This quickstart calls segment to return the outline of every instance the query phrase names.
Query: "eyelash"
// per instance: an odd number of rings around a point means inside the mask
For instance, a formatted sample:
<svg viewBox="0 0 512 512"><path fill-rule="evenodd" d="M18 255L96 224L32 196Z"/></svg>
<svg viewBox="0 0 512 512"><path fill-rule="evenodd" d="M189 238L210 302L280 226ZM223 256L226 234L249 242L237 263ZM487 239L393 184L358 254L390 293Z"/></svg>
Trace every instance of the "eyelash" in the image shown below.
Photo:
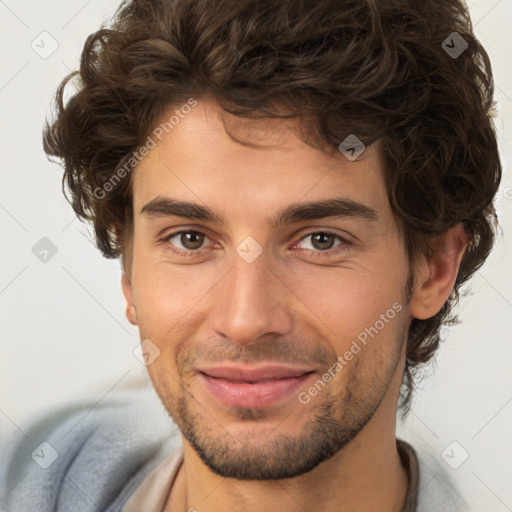
<svg viewBox="0 0 512 512"><path fill-rule="evenodd" d="M311 256L316 257L321 257L326 254L329 255L338 254L339 252L346 251L353 243L349 241L337 233L327 230L316 231L310 232L301 237L299 241L295 245L301 242L305 239L319 234L332 236L338 239L341 243L341 244L330 249L324 250L315 250L303 249L311 253ZM186 233L192 233L205 236L207 238L209 238L207 234L196 230L180 230L165 236L162 240L162 242L167 243L166 248L175 254L182 257L191 257L200 255L203 249L195 250L190 250L184 251L176 249L170 244L169 240L179 235Z"/></svg>

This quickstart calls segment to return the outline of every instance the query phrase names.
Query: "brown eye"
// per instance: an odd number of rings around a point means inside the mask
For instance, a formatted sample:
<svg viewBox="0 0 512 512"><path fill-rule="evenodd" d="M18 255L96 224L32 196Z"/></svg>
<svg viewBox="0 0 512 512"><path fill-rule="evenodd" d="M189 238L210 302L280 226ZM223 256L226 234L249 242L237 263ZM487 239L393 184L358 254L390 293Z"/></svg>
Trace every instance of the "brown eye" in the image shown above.
<svg viewBox="0 0 512 512"><path fill-rule="evenodd" d="M165 240L173 246L174 246L178 249L184 249L187 251L196 251L202 247L207 237L205 234L199 232L193 231L181 231L170 234Z"/></svg>
<svg viewBox="0 0 512 512"><path fill-rule="evenodd" d="M314 233L311 233L302 238L300 242L301 244L309 239L309 247L301 247L309 250L326 251L334 247L336 239L340 240L343 243L344 240L338 235L334 233L324 232L318 232Z"/></svg>
<svg viewBox="0 0 512 512"><path fill-rule="evenodd" d="M180 241L186 249L194 250L200 248L204 241L204 235L194 232L185 232L180 235Z"/></svg>
<svg viewBox="0 0 512 512"><path fill-rule="evenodd" d="M330 234L323 233L319 233L311 236L312 245L316 248L320 250L326 250L332 248L334 242L335 236Z"/></svg>
<svg viewBox="0 0 512 512"><path fill-rule="evenodd" d="M353 242L336 232L326 231L315 231L307 234L302 237L299 242L294 245L295 249L301 249L301 253L308 258L320 258L327 259L340 257L355 246Z"/></svg>

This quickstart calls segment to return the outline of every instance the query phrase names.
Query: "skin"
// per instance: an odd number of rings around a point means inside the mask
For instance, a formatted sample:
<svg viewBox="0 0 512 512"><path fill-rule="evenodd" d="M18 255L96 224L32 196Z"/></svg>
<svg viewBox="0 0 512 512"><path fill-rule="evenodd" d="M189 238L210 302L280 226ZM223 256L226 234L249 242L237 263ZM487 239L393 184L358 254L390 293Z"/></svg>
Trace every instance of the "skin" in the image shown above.
<svg viewBox="0 0 512 512"><path fill-rule="evenodd" d="M422 260L414 271L415 285L408 303L404 294L410 265L386 195L377 144L367 148L357 161L350 161L335 148L330 154L305 144L298 136L296 120L239 121L224 113L230 132L252 145L243 145L228 137L216 102L204 99L152 149L132 173L134 217L132 238L122 283L128 321L139 327L141 340L150 339L161 353L147 368L156 392L182 432L185 456L165 509L213 512L279 510L284 512L315 511L400 511L409 484L396 448L395 419L404 366L407 329L412 318L428 318L436 314L450 295L467 241L460 225L450 230L440 240L430 261ZM318 379L347 351L359 334L377 322L395 303L402 308L307 405L298 400L299 391L309 391L312 381L275 406L231 408L216 400L199 377L194 365L228 362L301 364L315 371ZM353 216L309 220L271 227L267 220L291 204L340 197L371 207L377 213L375 221ZM205 205L223 217L222 223L171 216L153 216L141 211L148 202L164 196ZM256 240L263 252L250 264L235 251L248 236ZM200 232L199 238L170 235L181 230ZM326 230L345 239L319 237ZM172 247L189 255L173 254ZM174 107L161 114L165 120Z"/></svg>

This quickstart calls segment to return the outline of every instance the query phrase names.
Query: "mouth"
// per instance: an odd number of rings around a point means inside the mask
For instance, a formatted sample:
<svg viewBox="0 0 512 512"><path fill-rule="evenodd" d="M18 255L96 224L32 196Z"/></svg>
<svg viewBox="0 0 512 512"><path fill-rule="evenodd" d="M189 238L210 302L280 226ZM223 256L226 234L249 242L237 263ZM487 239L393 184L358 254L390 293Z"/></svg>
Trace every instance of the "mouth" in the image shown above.
<svg viewBox="0 0 512 512"><path fill-rule="evenodd" d="M253 408L268 406L275 404L293 396L299 387L312 377L315 371L309 369L278 366L269 366L254 368L230 367L225 366L198 370L199 376L215 399L229 406Z"/></svg>

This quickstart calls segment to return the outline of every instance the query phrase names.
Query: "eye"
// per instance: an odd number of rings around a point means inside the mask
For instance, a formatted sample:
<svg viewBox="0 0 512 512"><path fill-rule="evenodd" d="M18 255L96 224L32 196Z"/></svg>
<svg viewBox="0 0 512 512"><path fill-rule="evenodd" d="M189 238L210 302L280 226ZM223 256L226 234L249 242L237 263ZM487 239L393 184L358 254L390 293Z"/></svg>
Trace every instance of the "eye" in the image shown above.
<svg viewBox="0 0 512 512"><path fill-rule="evenodd" d="M298 247L304 249L305 249L314 253L320 253L314 256L320 256L324 253L338 252L341 250L347 250L351 243L336 233L325 231L320 231L307 234L295 245L298 246L310 238L310 242L305 245L309 245L309 247ZM336 240L341 242L334 246Z"/></svg>
<svg viewBox="0 0 512 512"><path fill-rule="evenodd" d="M311 252L311 256L322 256L334 254L346 250L351 246L351 242L336 233L327 231L316 231L308 234L302 237L300 241L293 246ZM205 243L209 238L206 234L199 231L191 230L181 230L167 235L163 240L169 250L180 256L195 256L201 253ZM310 239L309 244L304 242ZM335 245L337 239L339 242Z"/></svg>
<svg viewBox="0 0 512 512"><path fill-rule="evenodd" d="M169 243L169 248L175 253L182 255L196 254L200 252L199 249L203 248L203 244L208 238L205 234L198 231L188 230L184 230L182 231L174 232L165 237L164 240ZM179 245L176 249L176 244L181 244L185 250L179 250Z"/></svg>

